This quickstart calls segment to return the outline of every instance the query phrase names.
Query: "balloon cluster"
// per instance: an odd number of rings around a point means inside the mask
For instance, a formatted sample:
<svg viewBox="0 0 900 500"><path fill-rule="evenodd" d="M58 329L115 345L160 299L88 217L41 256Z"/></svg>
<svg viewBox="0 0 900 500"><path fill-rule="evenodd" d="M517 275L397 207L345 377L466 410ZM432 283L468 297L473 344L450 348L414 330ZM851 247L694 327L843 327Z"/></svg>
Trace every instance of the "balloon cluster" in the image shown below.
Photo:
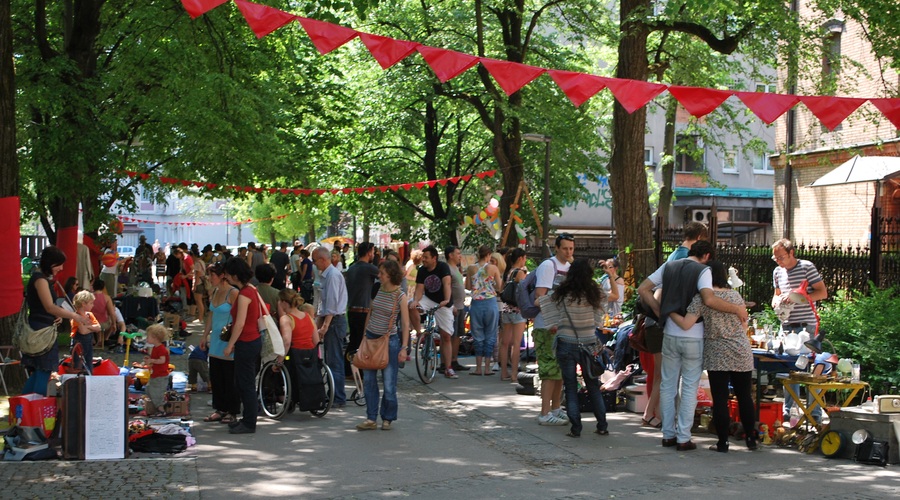
<svg viewBox="0 0 900 500"><path fill-rule="evenodd" d="M481 210L472 216L465 216L463 225L466 226L471 224L478 225L485 225L493 232L495 237L499 236L502 225L499 216L499 202L496 198L492 197L485 208Z"/></svg>

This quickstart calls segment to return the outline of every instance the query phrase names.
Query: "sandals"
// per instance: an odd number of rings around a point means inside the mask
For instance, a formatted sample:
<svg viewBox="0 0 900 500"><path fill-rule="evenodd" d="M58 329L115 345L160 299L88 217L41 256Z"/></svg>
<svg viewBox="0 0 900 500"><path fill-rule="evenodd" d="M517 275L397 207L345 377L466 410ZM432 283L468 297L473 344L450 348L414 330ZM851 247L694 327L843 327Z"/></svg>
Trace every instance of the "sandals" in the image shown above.
<svg viewBox="0 0 900 500"><path fill-rule="evenodd" d="M227 415L228 414L223 415L223 414L217 411L216 411L207 417L202 420L205 422L221 422Z"/></svg>
<svg viewBox="0 0 900 500"><path fill-rule="evenodd" d="M653 417L649 420L642 418L642 425L644 426L657 428L658 429L662 427L662 423L657 417Z"/></svg>
<svg viewBox="0 0 900 500"><path fill-rule="evenodd" d="M237 420L236 416L232 414L227 413L222 416L220 422L226 424L230 424L236 422Z"/></svg>

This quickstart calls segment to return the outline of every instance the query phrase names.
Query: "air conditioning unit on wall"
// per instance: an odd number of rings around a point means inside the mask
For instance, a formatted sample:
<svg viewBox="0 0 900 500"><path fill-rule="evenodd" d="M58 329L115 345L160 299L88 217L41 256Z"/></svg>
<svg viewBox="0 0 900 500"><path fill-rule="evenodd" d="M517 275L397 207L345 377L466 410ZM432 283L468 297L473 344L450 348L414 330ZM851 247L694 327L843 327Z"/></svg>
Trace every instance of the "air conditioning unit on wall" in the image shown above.
<svg viewBox="0 0 900 500"><path fill-rule="evenodd" d="M692 209L691 220L696 222L700 222L708 224L710 219L710 209Z"/></svg>

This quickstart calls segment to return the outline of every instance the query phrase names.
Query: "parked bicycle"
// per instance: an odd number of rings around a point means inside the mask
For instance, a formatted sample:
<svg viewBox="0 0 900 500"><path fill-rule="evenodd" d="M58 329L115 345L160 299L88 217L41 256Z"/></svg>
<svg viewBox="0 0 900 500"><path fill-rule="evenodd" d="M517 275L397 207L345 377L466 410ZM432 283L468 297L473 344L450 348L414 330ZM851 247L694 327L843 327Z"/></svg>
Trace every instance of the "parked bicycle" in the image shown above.
<svg viewBox="0 0 900 500"><path fill-rule="evenodd" d="M301 382L293 380L287 367L279 365L274 359L263 364L257 376L257 388L259 403L264 415L273 419L281 419L286 413L293 413L296 403L292 398L292 392L293 384ZM321 342L317 349L318 355L315 361L325 389L325 398L320 407L308 411L313 415L319 417L326 415L332 406L334 398L334 380L330 368L324 363L323 352L323 346ZM290 358L286 357L284 362L288 362Z"/></svg>
<svg viewBox="0 0 900 500"><path fill-rule="evenodd" d="M418 333L415 345L414 355L417 373L421 381L425 384L431 383L434 379L440 359L440 353L438 347L435 342L435 337L439 338L439 332L436 326L434 315L437 307L425 312L422 324L422 331Z"/></svg>

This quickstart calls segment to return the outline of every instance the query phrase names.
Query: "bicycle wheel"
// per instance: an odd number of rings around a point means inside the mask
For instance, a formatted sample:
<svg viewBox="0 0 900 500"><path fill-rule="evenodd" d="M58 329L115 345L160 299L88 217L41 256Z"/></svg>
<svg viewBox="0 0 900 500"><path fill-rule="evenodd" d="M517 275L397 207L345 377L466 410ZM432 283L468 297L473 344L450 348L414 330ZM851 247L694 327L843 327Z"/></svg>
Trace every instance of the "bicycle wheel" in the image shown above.
<svg viewBox="0 0 900 500"><path fill-rule="evenodd" d="M276 420L282 418L287 412L291 404L290 398L291 390L291 382L290 377L287 371L284 367L278 367L273 360L263 364L258 376L258 397L261 409L266 416Z"/></svg>
<svg viewBox="0 0 900 500"><path fill-rule="evenodd" d="M366 402L364 393L357 389L354 389L351 395L350 399L358 406L365 406Z"/></svg>
<svg viewBox="0 0 900 500"><path fill-rule="evenodd" d="M326 400L324 407L318 410L311 410L310 412L313 416L322 417L327 414L333 404L335 392L335 387L332 373L329 367L320 361L322 370L323 382L325 386Z"/></svg>
<svg viewBox="0 0 900 500"><path fill-rule="evenodd" d="M416 368L419 378L424 384L428 384L433 381L437 368L436 351L432 334L427 331L420 335L416 343L415 358Z"/></svg>

